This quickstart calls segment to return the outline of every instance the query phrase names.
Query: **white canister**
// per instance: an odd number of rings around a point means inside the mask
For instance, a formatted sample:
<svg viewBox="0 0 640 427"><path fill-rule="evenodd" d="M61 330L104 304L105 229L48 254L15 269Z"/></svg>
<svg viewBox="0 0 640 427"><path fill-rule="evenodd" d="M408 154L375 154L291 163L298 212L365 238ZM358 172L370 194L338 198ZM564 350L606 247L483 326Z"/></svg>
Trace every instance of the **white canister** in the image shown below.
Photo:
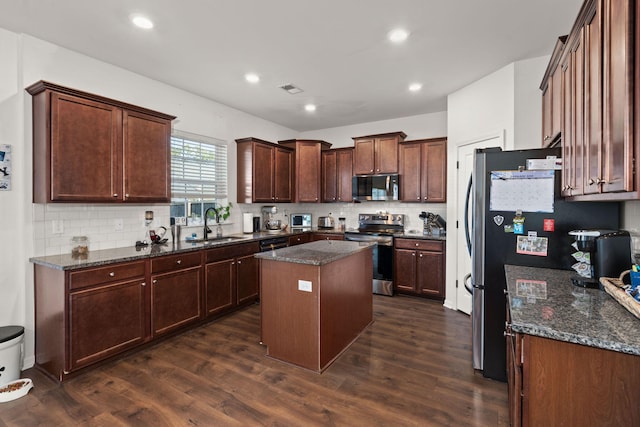
<svg viewBox="0 0 640 427"><path fill-rule="evenodd" d="M253 214L251 213L243 213L243 232L246 233L253 233Z"/></svg>

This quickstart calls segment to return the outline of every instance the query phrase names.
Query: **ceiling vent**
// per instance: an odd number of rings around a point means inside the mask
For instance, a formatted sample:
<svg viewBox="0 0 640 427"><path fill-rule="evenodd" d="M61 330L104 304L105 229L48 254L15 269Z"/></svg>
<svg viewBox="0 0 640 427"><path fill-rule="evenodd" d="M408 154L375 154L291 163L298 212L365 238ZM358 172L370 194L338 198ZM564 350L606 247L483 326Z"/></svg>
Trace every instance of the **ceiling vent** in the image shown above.
<svg viewBox="0 0 640 427"><path fill-rule="evenodd" d="M284 90L290 94L295 94L303 92L303 90L302 89L295 86L295 85L288 83L290 84L285 84L280 86L280 88Z"/></svg>

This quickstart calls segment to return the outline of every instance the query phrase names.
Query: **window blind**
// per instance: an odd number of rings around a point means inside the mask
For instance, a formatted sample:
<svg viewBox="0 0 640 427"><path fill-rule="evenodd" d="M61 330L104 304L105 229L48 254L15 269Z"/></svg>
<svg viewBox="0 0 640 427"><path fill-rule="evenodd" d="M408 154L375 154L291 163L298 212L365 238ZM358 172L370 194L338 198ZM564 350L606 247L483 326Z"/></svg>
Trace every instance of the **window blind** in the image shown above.
<svg viewBox="0 0 640 427"><path fill-rule="evenodd" d="M175 133L171 138L171 155L172 199L226 199L228 194L227 181L227 144L223 141L198 135L182 133Z"/></svg>

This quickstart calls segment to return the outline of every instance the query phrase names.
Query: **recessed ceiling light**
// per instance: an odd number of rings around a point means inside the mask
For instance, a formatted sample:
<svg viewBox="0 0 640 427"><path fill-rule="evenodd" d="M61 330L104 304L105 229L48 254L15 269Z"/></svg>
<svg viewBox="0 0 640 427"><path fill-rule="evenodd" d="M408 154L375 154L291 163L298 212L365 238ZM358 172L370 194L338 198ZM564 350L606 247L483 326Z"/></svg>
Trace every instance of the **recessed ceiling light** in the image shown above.
<svg viewBox="0 0 640 427"><path fill-rule="evenodd" d="M257 83L260 81L260 77L257 74L253 73L247 73L245 76L245 80L248 82L253 83Z"/></svg>
<svg viewBox="0 0 640 427"><path fill-rule="evenodd" d="M399 28L393 30L388 33L388 39L393 42L396 43L400 43L404 41L408 38L409 34L409 32L403 29Z"/></svg>
<svg viewBox="0 0 640 427"><path fill-rule="evenodd" d="M316 111L316 105L312 104L308 104L304 107L307 112L312 112Z"/></svg>
<svg viewBox="0 0 640 427"><path fill-rule="evenodd" d="M409 90L412 92L417 92L421 90L422 88L422 84L420 83L413 83L409 85Z"/></svg>
<svg viewBox="0 0 640 427"><path fill-rule="evenodd" d="M153 28L154 25L152 21L148 18L144 16L140 15L134 15L131 19L134 25L135 25L140 28L145 29L149 29Z"/></svg>

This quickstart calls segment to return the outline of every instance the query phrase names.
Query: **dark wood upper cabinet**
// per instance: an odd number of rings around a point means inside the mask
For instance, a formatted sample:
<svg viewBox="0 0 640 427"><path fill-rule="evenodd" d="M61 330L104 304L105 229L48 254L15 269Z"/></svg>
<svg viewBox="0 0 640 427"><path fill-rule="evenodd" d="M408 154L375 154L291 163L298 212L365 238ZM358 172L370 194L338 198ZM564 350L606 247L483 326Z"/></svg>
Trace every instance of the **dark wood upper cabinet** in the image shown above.
<svg viewBox="0 0 640 427"><path fill-rule="evenodd" d="M382 174L389 174L398 173L398 143L406 138L405 132L394 132L384 134L354 137L354 144L353 175Z"/></svg>
<svg viewBox="0 0 640 427"><path fill-rule="evenodd" d="M293 201L293 187L292 183L293 165L293 150L270 142L251 137L236 140L237 146L237 203L260 203L289 202Z"/></svg>
<svg viewBox="0 0 640 427"><path fill-rule="evenodd" d="M561 130L563 150L563 178L562 195L576 201L601 200L631 200L640 198L640 179L635 172L635 158L640 150L640 131L635 124L640 113L639 106L640 61L638 53L640 48L640 31L636 24L638 12L634 2L627 0L586 0L582 7L562 51L560 63L562 94L562 119ZM545 87L541 86L543 93L543 105L547 105Z"/></svg>
<svg viewBox="0 0 640 427"><path fill-rule="evenodd" d="M41 81L29 86L26 90L32 95L33 127L33 203L62 202L170 202L170 146L171 122L175 117L99 96Z"/></svg>
<svg viewBox="0 0 640 427"><path fill-rule="evenodd" d="M292 149L294 154L293 192L293 201L300 203L304 202L313 203L318 203L321 198L321 178L322 174L321 163L321 155L322 151L330 149L331 144L324 141L314 140L286 140L279 141L278 145Z"/></svg>
<svg viewBox="0 0 640 427"><path fill-rule="evenodd" d="M561 131L562 111L562 80L561 69L559 65L560 58L566 41L568 36L562 36L557 39L551 59L547 68L540 87L542 91L542 146L546 147L556 140Z"/></svg>
<svg viewBox="0 0 640 427"><path fill-rule="evenodd" d="M447 145L447 138L434 138L430 139L411 141L404 141L399 144L400 200L407 202L434 202L442 203L446 202Z"/></svg>
<svg viewBox="0 0 640 427"><path fill-rule="evenodd" d="M322 154L322 202L350 202L352 198L353 154L354 149L349 147L323 151Z"/></svg>

